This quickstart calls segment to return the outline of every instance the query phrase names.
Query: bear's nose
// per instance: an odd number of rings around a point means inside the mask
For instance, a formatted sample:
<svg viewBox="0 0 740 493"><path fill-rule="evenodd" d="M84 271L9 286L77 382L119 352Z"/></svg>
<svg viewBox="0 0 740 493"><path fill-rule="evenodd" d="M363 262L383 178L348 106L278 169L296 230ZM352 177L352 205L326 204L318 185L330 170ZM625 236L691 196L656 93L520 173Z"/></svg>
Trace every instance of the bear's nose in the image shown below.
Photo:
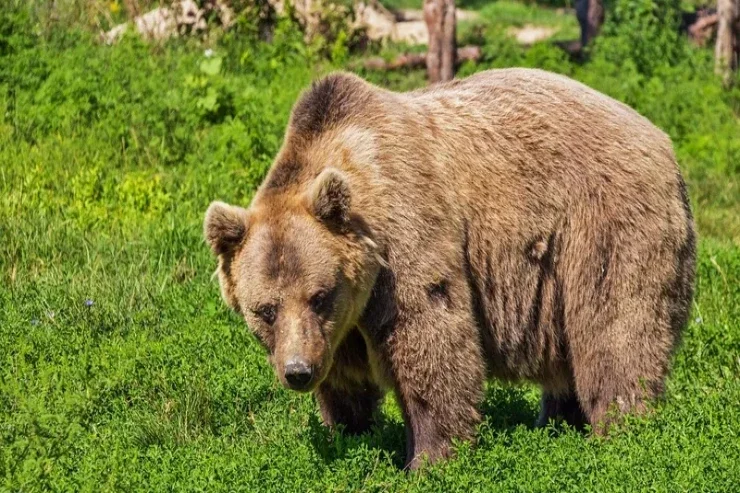
<svg viewBox="0 0 740 493"><path fill-rule="evenodd" d="M310 382L312 380L313 374L311 367L302 360L292 359L286 364L285 371L285 378L292 389L299 390L305 388Z"/></svg>

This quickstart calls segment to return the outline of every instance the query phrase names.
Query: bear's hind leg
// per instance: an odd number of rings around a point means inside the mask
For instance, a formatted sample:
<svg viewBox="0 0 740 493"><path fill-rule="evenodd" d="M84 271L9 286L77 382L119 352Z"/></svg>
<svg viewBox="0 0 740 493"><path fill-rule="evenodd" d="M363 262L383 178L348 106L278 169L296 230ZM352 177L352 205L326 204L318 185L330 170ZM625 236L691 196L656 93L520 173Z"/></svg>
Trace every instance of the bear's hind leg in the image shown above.
<svg viewBox="0 0 740 493"><path fill-rule="evenodd" d="M622 416L628 413L638 415L644 413L647 408L646 403L660 393L654 385L646 386L611 374L603 376L603 380L598 377L594 380L588 380L580 386L579 399L588 423L592 427L592 432L598 435L603 435L608 433L610 425L619 421Z"/></svg>
<svg viewBox="0 0 740 493"><path fill-rule="evenodd" d="M656 240L645 237L655 229L642 231L596 230L593 221L571 235L579 242L566 243L560 266L564 292L563 309L564 329L576 395L594 433L606 434L612 422L618 422L625 413L640 414L646 411L648 402L662 394L672 354L688 312L689 305L681 272L686 268L674 249L678 246L670 235ZM642 224L649 224L643 217Z"/></svg>
<svg viewBox="0 0 740 493"><path fill-rule="evenodd" d="M536 427L546 427L551 419L557 423L563 420L569 425L581 431L588 421L582 410L577 397L575 393L569 393L565 395L555 395L544 389L541 402L541 411L538 419L536 423Z"/></svg>
<svg viewBox="0 0 740 493"><path fill-rule="evenodd" d="M609 323L599 326L597 337L586 344L570 344L576 392L582 409L595 434L604 434L608 432L609 425L626 413L639 414L645 412L647 402L662 394L673 340L664 324L634 304L625 303L625 311Z"/></svg>

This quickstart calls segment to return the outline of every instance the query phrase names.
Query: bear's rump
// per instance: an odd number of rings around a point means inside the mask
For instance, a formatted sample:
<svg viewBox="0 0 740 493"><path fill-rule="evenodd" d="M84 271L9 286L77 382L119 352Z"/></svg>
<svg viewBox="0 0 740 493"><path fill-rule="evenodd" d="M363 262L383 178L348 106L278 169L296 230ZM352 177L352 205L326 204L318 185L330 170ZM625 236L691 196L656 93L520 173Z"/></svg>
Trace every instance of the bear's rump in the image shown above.
<svg viewBox="0 0 740 493"><path fill-rule="evenodd" d="M693 271L693 236L690 216L685 218L680 204L667 203L665 208L647 214L643 209L638 222L623 216L607 216L592 208L565 215L565 219L553 224L538 224L539 231L520 223L519 235L503 234L496 223L472 224L466 251L469 277L482 343L491 375L512 380L526 379L558 387L563 380L567 386L572 372L572 345L630 360L643 356L658 370L646 372L660 376L678 339L688 313Z"/></svg>

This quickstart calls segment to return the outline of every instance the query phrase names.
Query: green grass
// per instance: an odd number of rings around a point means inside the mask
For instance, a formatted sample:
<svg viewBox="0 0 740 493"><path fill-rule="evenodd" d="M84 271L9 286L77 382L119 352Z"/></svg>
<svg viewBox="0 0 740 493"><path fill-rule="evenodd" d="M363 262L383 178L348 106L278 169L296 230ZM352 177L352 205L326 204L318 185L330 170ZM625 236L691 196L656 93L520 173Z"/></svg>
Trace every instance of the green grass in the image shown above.
<svg viewBox="0 0 740 493"><path fill-rule="evenodd" d="M458 29L461 40L475 42L475 34L506 36L508 28L515 27L520 28L526 25L532 25L538 27L557 28L550 39L554 41L579 39L580 31L574 12L564 12L531 4L505 0L500 0L493 2L482 2L478 11L479 19L461 21Z"/></svg>
<svg viewBox="0 0 740 493"><path fill-rule="evenodd" d="M572 30L578 30L578 24L574 12L565 12L541 7L534 4L528 4L506 0L500 0L493 2L485 2L478 11L481 18L488 23L509 26L522 26L526 24L530 24L559 27L564 26Z"/></svg>
<svg viewBox="0 0 740 493"><path fill-rule="evenodd" d="M461 43L477 43L476 38L484 34L497 34L503 36L510 27L521 27L527 24L558 28L552 37L553 40L570 40L579 39L580 33L577 21L574 12L561 10L551 7L508 0L470 0L456 3L457 8L474 11L478 14L478 19L458 21L458 37ZM386 0L382 2L386 7L393 9L422 9L423 2L416 0Z"/></svg>
<svg viewBox="0 0 740 493"><path fill-rule="evenodd" d="M281 389L260 347L240 320L223 306L213 274L215 265L202 238L202 215L213 198L246 205L278 149L292 102L311 79L333 67L305 48L291 25L281 25L271 45L253 43L241 32L212 45L216 58L206 58L200 42L183 41L150 48L131 38L116 47L102 47L75 31L40 40L25 17L0 18L0 491L200 490L272 491L735 491L740 483L740 155L738 91L724 91L711 73L711 54L682 47L679 54L644 29L636 32L661 50L661 60L624 56L637 51L631 30L609 29L589 62L578 66L546 43L526 51L495 33L483 34L485 61L461 68L461 76L482 68L515 65L537 66L566 73L631 104L672 136L690 191L701 236L695 307L664 398L649 417L631 420L608 439L590 438L569 429L532 429L538 410L538 390L530 386L489 385L476 447L460 445L456 459L418 474L403 473L404 431L398 408L391 398L384 404L381 422L367 435L352 438L323 429L313 398ZM422 73L364 74L387 87L408 88L423 84Z"/></svg>

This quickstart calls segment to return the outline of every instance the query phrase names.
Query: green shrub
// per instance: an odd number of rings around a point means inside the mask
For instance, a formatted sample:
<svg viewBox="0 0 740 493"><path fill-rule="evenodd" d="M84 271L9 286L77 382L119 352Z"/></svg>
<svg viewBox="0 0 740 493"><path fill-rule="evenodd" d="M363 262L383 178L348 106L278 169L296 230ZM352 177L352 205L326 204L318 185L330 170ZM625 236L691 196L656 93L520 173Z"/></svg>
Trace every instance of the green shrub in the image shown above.
<svg viewBox="0 0 740 493"><path fill-rule="evenodd" d="M681 62L687 55L687 44L684 39L679 39L680 0L616 0L612 8L608 12L602 35L596 38L594 49L603 60L619 65L630 61L639 73L648 76L653 75L658 68L674 65Z"/></svg>

